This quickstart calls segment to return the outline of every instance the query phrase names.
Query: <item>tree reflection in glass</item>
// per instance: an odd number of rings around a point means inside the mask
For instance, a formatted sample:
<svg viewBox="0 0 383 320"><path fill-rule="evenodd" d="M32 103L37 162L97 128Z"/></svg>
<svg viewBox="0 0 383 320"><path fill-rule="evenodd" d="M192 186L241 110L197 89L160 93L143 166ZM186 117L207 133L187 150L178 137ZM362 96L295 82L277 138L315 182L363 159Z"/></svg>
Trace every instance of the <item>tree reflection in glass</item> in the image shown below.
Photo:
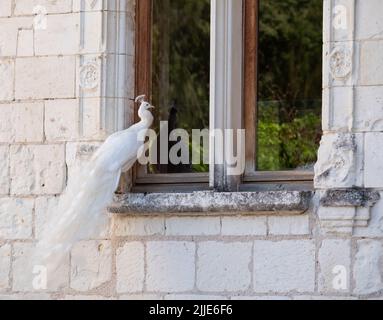
<svg viewBox="0 0 383 320"><path fill-rule="evenodd" d="M209 129L209 89L210 67L210 0L153 0L152 33L152 103L157 107L156 112L155 128L158 133L160 121L169 121L169 132L176 128L186 129L191 137L192 129ZM173 173L196 172L206 172L210 169L208 165L195 165L189 164L174 165L170 164L166 165L150 166L151 173ZM202 144L192 146L190 141L188 148L202 148ZM175 143L169 143L170 150Z"/></svg>
<svg viewBox="0 0 383 320"><path fill-rule="evenodd" d="M257 140L257 171L286 170L291 169L312 170L317 156L317 151L321 135L321 104L322 82L322 32L323 0L260 0L259 16L258 85L258 117Z"/></svg>

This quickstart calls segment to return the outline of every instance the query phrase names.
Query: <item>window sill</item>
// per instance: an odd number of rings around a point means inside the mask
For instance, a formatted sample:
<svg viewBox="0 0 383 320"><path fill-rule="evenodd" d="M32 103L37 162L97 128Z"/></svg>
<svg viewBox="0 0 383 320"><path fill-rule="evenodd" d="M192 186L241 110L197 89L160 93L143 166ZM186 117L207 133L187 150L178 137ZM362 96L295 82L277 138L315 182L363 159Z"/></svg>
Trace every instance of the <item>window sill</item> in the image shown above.
<svg viewBox="0 0 383 320"><path fill-rule="evenodd" d="M116 197L115 202L109 209L110 212L115 214L135 216L146 215L217 215L231 215L235 214L248 215L297 215L304 214L309 208L311 200L313 196L313 192L309 191L281 191L247 192L220 193L209 191L201 191L203 192L185 193L163 193L141 194L130 194Z"/></svg>
<svg viewBox="0 0 383 320"><path fill-rule="evenodd" d="M359 188L352 188L354 189L334 190L329 190L321 197L320 204L325 207L353 207L368 208L373 206L379 201L381 197L379 192L367 189Z"/></svg>

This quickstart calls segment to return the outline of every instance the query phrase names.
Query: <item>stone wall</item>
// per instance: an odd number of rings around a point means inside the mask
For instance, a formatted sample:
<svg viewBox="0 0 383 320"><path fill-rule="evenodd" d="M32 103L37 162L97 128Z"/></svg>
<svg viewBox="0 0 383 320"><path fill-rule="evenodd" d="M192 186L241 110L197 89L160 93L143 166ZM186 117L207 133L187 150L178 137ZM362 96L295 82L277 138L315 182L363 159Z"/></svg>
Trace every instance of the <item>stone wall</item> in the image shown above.
<svg viewBox="0 0 383 320"><path fill-rule="evenodd" d="M132 106L128 99L134 96L134 0L0 0L0 299L206 299L272 299L375 298L383 295L383 201L365 196L369 188L383 193L383 136L381 132L383 127L383 4L382 0L324 0L325 15L323 139L316 168L316 193L310 210L302 215L265 215L261 216L223 215L208 216L162 215L139 217L112 215L102 232L76 245L56 275L50 279L46 290L34 291L32 278L27 282L23 276L26 260L40 234L46 218L52 211L57 199L76 168L87 160L107 134L127 126L132 120ZM361 201L352 201L346 192L331 196L329 189L347 190L361 197Z"/></svg>

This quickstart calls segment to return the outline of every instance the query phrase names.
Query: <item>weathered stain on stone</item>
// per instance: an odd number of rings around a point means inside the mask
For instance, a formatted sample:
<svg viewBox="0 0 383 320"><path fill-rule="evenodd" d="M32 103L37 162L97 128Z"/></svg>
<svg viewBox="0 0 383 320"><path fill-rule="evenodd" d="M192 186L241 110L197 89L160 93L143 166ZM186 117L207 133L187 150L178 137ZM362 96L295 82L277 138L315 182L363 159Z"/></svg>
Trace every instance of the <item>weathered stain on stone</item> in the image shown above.
<svg viewBox="0 0 383 320"><path fill-rule="evenodd" d="M282 214L302 214L308 210L313 193L302 191L283 191L261 192L246 192L222 193L207 191L205 192L183 193L177 193L139 194L131 194L117 197L114 205L109 209L112 213L129 215L150 214L185 214L190 213L231 214L235 213L248 214L267 214L271 213Z"/></svg>
<svg viewBox="0 0 383 320"><path fill-rule="evenodd" d="M359 185L355 178L357 170L360 170L357 155L362 150L358 150L357 134L343 133L338 134L333 134L325 135L322 140L318 155L318 161L315 167L315 186L318 188L347 188Z"/></svg>
<svg viewBox="0 0 383 320"><path fill-rule="evenodd" d="M326 191L325 195L321 198L320 202L322 206L327 207L370 207L374 206L376 202L380 201L380 196L379 192L370 190L369 189L353 188L354 189L336 190L330 190Z"/></svg>

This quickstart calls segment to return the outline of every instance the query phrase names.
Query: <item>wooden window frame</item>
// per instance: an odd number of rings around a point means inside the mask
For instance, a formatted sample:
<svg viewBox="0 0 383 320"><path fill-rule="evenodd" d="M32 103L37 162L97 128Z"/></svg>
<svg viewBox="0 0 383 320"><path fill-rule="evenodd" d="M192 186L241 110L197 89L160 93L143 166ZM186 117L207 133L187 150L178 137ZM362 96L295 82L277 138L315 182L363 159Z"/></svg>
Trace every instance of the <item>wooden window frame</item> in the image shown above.
<svg viewBox="0 0 383 320"><path fill-rule="evenodd" d="M240 112L234 110L234 102L229 103L221 108L222 104L215 102L211 103L210 112L212 128L246 129L246 167L244 175L239 177L227 177L223 168L210 164L210 173L158 174L148 174L145 167L136 165L133 170L133 178L134 192L151 191L204 190L210 187L222 191L235 191L247 184L265 185L269 186L287 184L296 185L300 184L306 188L311 188L314 174L304 171L272 171L268 172L256 171L257 102L258 70L257 58L258 42L258 26L259 0L212 0L212 16L212 46L212 67L211 77L212 81L216 81L215 74L220 66L226 68L227 62L225 57L221 58L214 55L219 55L222 50L230 50L230 46L236 45L237 51L239 37L229 33L237 31L241 28L242 37L240 69L238 66L238 57L231 67L235 77L241 77L241 89L229 87L229 91L242 91L235 97L241 99ZM151 42L152 0L136 0L136 11L135 92L136 96L143 94L150 98L151 86ZM228 77L227 83L221 84L213 84L210 94L212 100L219 97L228 86L235 86ZM214 152L222 152L214 149L214 140L211 144L210 158L214 160ZM226 28L222 22L229 22L231 30L224 30L220 35L220 27ZM240 114L240 119L231 119L231 115L227 116L221 116L225 113ZM222 36L226 37L225 47L221 49ZM231 14L234 6L237 13ZM221 106L217 113L217 105ZM216 89L221 85L223 88ZM137 111L137 104L134 111Z"/></svg>

